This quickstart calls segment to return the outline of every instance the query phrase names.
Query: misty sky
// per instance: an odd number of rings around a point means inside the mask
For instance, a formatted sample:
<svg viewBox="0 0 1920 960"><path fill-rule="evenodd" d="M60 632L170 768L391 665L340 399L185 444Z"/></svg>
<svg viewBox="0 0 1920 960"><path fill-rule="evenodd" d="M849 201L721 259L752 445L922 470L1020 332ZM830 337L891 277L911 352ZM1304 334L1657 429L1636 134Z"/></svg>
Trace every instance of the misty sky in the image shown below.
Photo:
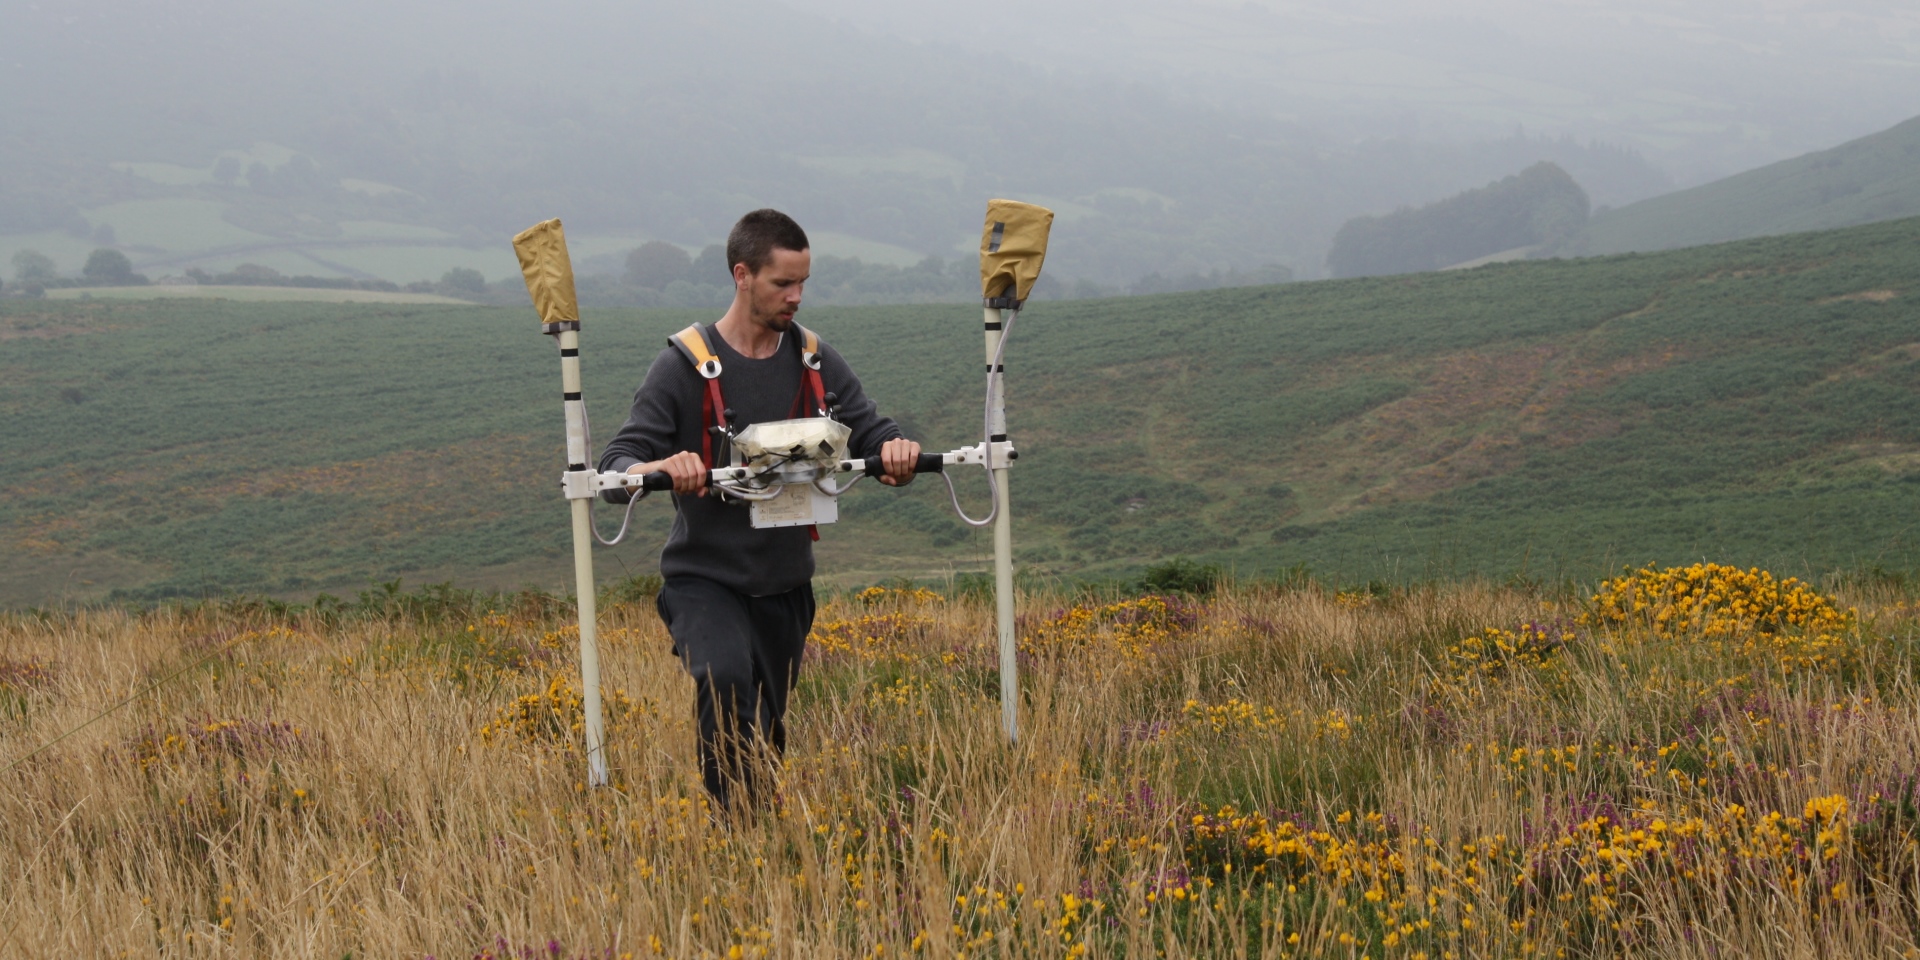
<svg viewBox="0 0 1920 960"><path fill-rule="evenodd" d="M410 281L466 265L498 278L512 268L500 237L544 216L564 215L594 263L613 264L637 243L658 238L698 251L753 205L788 208L821 233L824 250L907 266L926 256L965 256L985 197L1019 195L1061 212L1058 275L1126 285L1154 270L1172 275L1282 265L1301 278L1320 275L1330 237L1350 218L1431 202L1550 159L1568 170L1597 205L1617 206L1877 132L1920 112L1920 4L1614 0L1371 0L1301 3L1205 0L978 0L964 5L868 0L554 0L536 7L490 0L350 0L289 4L228 0L0 2L0 259L32 247L70 270L96 243L113 242L156 272L261 262L283 271ZM223 157L242 175L215 181Z"/></svg>
<svg viewBox="0 0 1920 960"><path fill-rule="evenodd" d="M783 0L791 6L909 39L999 53L1062 69L1153 82L1211 103L1301 120L1351 136L1496 136L1523 124L1529 131L1632 145L1665 168L1684 186L1881 130L1920 111L1920 4L1871 0L1800 2L1793 0L1340 0L1336 2L1225 2L1221 0L979 0L966 4L900 3L895 0Z"/></svg>
<svg viewBox="0 0 1920 960"><path fill-rule="evenodd" d="M13 59L12 82L0 84L0 106L30 107L36 99L34 62L85 34L86 53L105 53L105 87L173 82L157 72L225 72L229 83L244 83L247 70L293 69L304 60L325 60L373 77L406 65L486 76L520 51L557 60L537 82L650 80L661 57L676 59L676 46L651 35L650 23L737 35L744 75L818 71L824 33L806 20L837 20L842 27L980 55L983 71L1006 57L1063 75L1137 84L1230 111L1297 121L1338 136L1474 139L1527 131L1606 141L1638 149L1685 186L1874 132L1920 112L1920 4L1890 0L1327 0L977 0L964 4L862 0L776 0L802 17L770 16L760 0L707 3L571 0L531 8L486 0L344 0L322 5L267 5L195 0L152 6L115 0L8 1L0 38L0 71ZM228 64L217 64L174 33L217 39ZM688 49L725 58L728 47L695 40Z"/></svg>

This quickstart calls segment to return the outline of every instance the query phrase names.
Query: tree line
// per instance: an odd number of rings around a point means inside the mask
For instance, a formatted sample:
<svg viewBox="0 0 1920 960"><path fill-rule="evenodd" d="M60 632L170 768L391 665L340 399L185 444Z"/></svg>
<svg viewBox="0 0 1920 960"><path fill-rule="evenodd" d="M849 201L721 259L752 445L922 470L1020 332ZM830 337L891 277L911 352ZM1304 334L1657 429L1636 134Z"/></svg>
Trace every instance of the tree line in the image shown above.
<svg viewBox="0 0 1920 960"><path fill-rule="evenodd" d="M732 299L733 288L722 245L708 245L697 256L665 241L649 241L627 253L618 272L582 269L575 280L582 303L598 307L724 308ZM815 304L858 305L966 302L980 297L977 264L970 258L927 257L909 267L868 262L857 257L815 256L807 296ZM437 279L400 284L382 279L288 275L261 264L243 263L223 273L189 267L182 278L198 286L264 286L436 294L479 302L517 306L526 294L517 274L489 280L476 269L455 267ZM1217 270L1169 276L1154 272L1132 284L1103 285L1088 280L1064 281L1042 274L1031 298L1044 301L1169 293L1289 282L1294 278L1287 267L1271 264L1254 270ZM0 295L38 297L51 288L148 285L154 281L135 271L127 255L113 248L95 249L78 276L64 276L50 257L31 249L14 255L15 283L0 286Z"/></svg>
<svg viewBox="0 0 1920 960"><path fill-rule="evenodd" d="M642 244L626 254L620 272L583 270L577 280L583 302L607 306L724 307L734 295L731 275L722 245L708 245L696 255L675 244L657 240ZM859 305L966 302L980 298L977 262L971 257L944 258L932 255L906 266L865 261L861 258L815 255L806 296L815 303L837 305ZM1228 269L1165 275L1155 271L1130 284L1102 284L1088 279L1062 280L1043 272L1030 297L1039 300L1089 299L1289 282L1294 278L1290 268L1272 263L1252 270Z"/></svg>
<svg viewBox="0 0 1920 960"><path fill-rule="evenodd" d="M1543 161L1500 180L1419 208L1404 207L1386 215L1356 217L1346 222L1336 234L1326 260L1331 273L1338 278L1432 270L1526 247L1528 256L1553 255L1577 238L1587 221L1590 210L1588 194L1559 165Z"/></svg>
<svg viewBox="0 0 1920 960"><path fill-rule="evenodd" d="M48 288L88 286L130 286L145 285L151 282L146 275L135 272L131 260L121 251L109 248L98 248L91 252L78 277L63 276L51 258L36 250L22 249L11 258L16 282L10 286L0 284L0 294L39 298Z"/></svg>

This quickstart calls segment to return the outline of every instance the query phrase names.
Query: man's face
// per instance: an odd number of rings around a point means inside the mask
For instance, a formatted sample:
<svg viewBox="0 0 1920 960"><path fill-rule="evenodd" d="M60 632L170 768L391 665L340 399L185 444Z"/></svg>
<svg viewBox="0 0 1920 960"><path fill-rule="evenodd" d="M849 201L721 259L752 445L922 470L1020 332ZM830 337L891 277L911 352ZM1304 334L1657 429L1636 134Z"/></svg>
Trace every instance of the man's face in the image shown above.
<svg viewBox="0 0 1920 960"><path fill-rule="evenodd" d="M747 294L750 317L755 323L783 333L790 327L802 299L804 285L810 274L810 252L806 250L797 251L775 248L770 262L756 273L748 271L744 264L735 265L736 282L744 283Z"/></svg>

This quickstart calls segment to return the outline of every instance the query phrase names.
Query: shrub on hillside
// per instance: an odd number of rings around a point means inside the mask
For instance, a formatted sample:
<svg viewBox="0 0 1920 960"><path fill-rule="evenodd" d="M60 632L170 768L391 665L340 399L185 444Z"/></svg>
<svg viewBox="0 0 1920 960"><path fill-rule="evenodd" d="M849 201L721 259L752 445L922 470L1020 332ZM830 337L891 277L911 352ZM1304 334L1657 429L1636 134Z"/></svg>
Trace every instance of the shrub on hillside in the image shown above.
<svg viewBox="0 0 1920 960"><path fill-rule="evenodd" d="M53 259L36 250L24 249L15 253L12 259L16 279L24 284L37 282L42 283L58 279L59 273Z"/></svg>
<svg viewBox="0 0 1920 960"><path fill-rule="evenodd" d="M149 282L145 276L135 273L128 257L120 251L108 248L99 248L92 252L82 270L82 276L89 283L106 286L140 285Z"/></svg>
<svg viewBox="0 0 1920 960"><path fill-rule="evenodd" d="M1146 592L1207 596L1214 592L1224 577L1224 570L1217 564L1201 564L1184 557L1177 558L1149 567L1142 576L1141 589Z"/></svg>

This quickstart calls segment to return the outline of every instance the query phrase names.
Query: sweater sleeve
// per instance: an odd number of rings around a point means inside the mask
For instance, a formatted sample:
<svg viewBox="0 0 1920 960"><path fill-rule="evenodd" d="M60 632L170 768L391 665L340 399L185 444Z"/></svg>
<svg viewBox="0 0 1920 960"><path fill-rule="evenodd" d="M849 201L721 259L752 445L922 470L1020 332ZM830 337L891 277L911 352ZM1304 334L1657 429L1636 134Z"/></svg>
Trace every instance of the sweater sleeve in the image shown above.
<svg viewBox="0 0 1920 960"><path fill-rule="evenodd" d="M875 401L866 394L859 380L843 357L831 345L823 343L821 347L822 379L825 389L837 395L840 421L852 430L849 442L853 457L861 458L877 455L885 441L904 435L895 421L879 414Z"/></svg>
<svg viewBox="0 0 1920 960"><path fill-rule="evenodd" d="M636 463L662 459L678 451L679 417L679 397L684 391L678 381L694 373L672 348L667 348L654 360L636 394L627 420L605 447L598 461L598 470L623 472ZM603 498L613 503L626 503L630 496L622 490L603 491Z"/></svg>

